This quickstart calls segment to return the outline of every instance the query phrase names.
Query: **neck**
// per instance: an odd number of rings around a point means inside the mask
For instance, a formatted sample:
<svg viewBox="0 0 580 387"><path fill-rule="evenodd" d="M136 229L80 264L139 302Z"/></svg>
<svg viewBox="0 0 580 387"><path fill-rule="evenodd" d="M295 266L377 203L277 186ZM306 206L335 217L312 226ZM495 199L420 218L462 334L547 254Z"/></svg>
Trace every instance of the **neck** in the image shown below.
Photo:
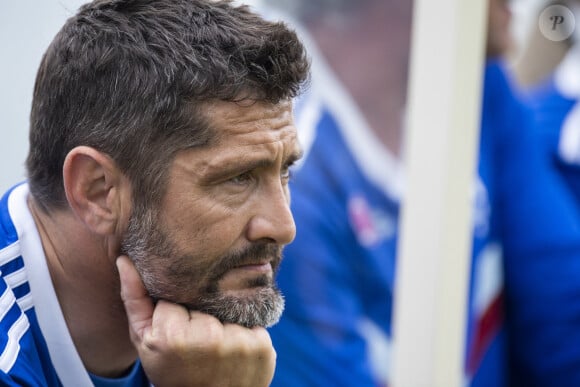
<svg viewBox="0 0 580 387"><path fill-rule="evenodd" d="M127 370L136 359L136 352L130 340L126 316L120 296L118 275L114 263L115 257L111 256L106 238L93 234L69 211L61 210L45 213L30 197L29 207L39 231L53 285L67 325L76 348L87 370L96 375L107 377L119 376Z"/></svg>

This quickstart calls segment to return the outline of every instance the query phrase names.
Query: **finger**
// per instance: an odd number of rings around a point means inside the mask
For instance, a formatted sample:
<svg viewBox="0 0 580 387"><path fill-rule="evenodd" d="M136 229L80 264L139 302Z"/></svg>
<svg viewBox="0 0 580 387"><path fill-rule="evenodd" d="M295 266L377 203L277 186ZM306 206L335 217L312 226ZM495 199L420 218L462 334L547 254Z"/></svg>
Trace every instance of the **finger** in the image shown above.
<svg viewBox="0 0 580 387"><path fill-rule="evenodd" d="M226 324L224 327L229 340L226 346L226 350L233 354L237 354L238 360L238 365L243 364L244 372L237 375L240 380L240 385L265 386L269 386L273 378L276 364L276 353L272 345L271 339L266 329L259 327L252 328L250 329L233 324Z"/></svg>
<svg viewBox="0 0 580 387"><path fill-rule="evenodd" d="M276 355L268 332L263 328L247 328L234 324L224 324L224 336L228 338L228 341L224 343L224 352L237 353L242 356L262 362L266 365L275 360Z"/></svg>
<svg viewBox="0 0 580 387"><path fill-rule="evenodd" d="M150 329L154 308L153 303L146 290L138 273L131 260L126 256L120 256L116 262L119 273L121 289L121 297L123 301L128 319L131 332L136 335L136 339L140 342L143 338L147 330Z"/></svg>
<svg viewBox="0 0 580 387"><path fill-rule="evenodd" d="M151 324L152 327L148 339L155 340L156 343L165 340L170 344L173 343L186 342L192 334L196 334L195 329L192 333L192 324L190 320L190 315L187 309L183 306L164 300L159 300L155 306L155 310L152 317ZM153 346L153 343L146 343L150 346Z"/></svg>
<svg viewBox="0 0 580 387"><path fill-rule="evenodd" d="M273 346L270 335L266 329L261 327L255 327L251 329L258 344L258 358L261 363L261 367L258 367L258 375L261 375L261 380L260 378L256 385L262 384L265 386L269 386L273 380L276 364L277 354Z"/></svg>

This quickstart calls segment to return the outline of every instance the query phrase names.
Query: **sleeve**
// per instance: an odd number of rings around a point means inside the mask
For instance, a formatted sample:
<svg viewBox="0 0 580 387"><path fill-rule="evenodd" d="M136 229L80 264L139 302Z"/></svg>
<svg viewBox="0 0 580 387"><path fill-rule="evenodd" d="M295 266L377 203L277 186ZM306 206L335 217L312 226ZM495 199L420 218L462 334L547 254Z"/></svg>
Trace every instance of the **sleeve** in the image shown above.
<svg viewBox="0 0 580 387"><path fill-rule="evenodd" d="M60 384L56 378L49 383L44 374L43 365L36 349L35 339L30 327L28 316L21 310L12 291L6 284L3 278L0 279L0 386L59 386Z"/></svg>

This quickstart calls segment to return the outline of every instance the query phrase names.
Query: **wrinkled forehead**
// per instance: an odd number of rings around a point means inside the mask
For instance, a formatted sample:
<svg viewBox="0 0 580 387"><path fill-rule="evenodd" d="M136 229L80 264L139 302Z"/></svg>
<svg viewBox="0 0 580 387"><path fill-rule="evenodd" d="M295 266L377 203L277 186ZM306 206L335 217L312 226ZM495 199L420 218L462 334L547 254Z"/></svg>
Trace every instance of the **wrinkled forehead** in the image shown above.
<svg viewBox="0 0 580 387"><path fill-rule="evenodd" d="M217 101L206 105L202 110L203 117L216 139L209 146L190 149L183 152L177 163L189 173L198 176L202 182L218 181L224 176L234 175L233 171L246 171L258 168L266 169L286 167L302 157L302 152L292 114L292 103L287 101L275 104L262 102L233 102Z"/></svg>
<svg viewBox="0 0 580 387"><path fill-rule="evenodd" d="M219 143L235 139L241 145L255 141L264 142L269 141L273 142L282 140L295 141L297 136L293 115L293 106L292 101L286 100L276 103L263 101L245 100L233 102L232 101L207 101L202 107L201 112Z"/></svg>

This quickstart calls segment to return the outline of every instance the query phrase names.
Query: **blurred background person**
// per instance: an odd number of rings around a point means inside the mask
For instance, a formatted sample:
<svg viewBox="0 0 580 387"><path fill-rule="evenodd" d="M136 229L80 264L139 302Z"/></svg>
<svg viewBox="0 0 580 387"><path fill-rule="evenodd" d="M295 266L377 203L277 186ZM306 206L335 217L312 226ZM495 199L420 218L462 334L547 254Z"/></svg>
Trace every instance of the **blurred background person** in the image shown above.
<svg viewBox="0 0 580 387"><path fill-rule="evenodd" d="M397 224L403 188L401 165L410 38L412 2L404 0L326 1L271 1L267 3L284 8L306 28L305 35L313 39L309 48L313 62L311 91L298 103L297 120L306 154L292 181L292 206L298 230L297 239L287 248L278 283L286 296L286 310L280 323L270 330L278 355L278 363L273 386L363 386L388 385L390 372L391 311L395 274ZM519 156L528 152L513 152L509 147L517 136L512 128L527 127L529 118L513 96L510 82L498 58L512 44L509 32L510 13L506 0L490 0L490 33L486 49L488 60L485 71L485 83L479 164L475 185L472 268L467 323L467 342L464 379L472 386L506 386L506 340L503 328L503 265L498 211L507 175L518 180L513 168L502 168L515 153Z"/></svg>
<svg viewBox="0 0 580 387"><path fill-rule="evenodd" d="M557 61L551 69L529 83L524 84L526 95L533 109L538 123L538 127L542 134L550 157L580 201L580 142L580 106L578 102L580 98L580 26L580 0L550 1L545 3L544 9L553 5L563 6L574 14L576 26L570 36L565 39L554 41L551 36L545 36L537 27L525 56L518 64L518 68L523 73L525 69L533 68L538 61L545 60L546 54L550 54L557 50L563 54L552 59ZM547 52L541 51L539 47L554 46ZM540 12L538 18L543 17Z"/></svg>
<svg viewBox="0 0 580 387"><path fill-rule="evenodd" d="M363 0L359 1L294 1L277 5L293 7L292 13L306 28L313 42L308 48L313 62L310 92L297 105L297 123L306 152L304 162L292 180L292 208L299 233L296 242L286 250L284 262L279 274L279 286L285 290L286 307L283 320L270 331L278 356L277 369L272 386L372 386L386 383L388 379L392 294L394 281L396 230L401 184L399 160L404 121L412 10L412 1Z"/></svg>
<svg viewBox="0 0 580 387"><path fill-rule="evenodd" d="M510 353L511 385L516 386L580 386L580 250L562 216L543 227L542 233L529 232L529 243L514 247L522 261L506 266L514 268L514 273L505 273L515 279L511 284L512 302L508 305L511 348ZM580 194L580 30L580 0L557 1L546 1L538 10L530 42L516 67L516 71L534 115L539 142L547 163L556 171L570 198L550 201L549 210L557 209L564 201L572 201L574 205L570 207L568 217L579 218ZM562 15L566 17L565 23L571 22L566 9L574 15L576 26L569 36L562 35L560 41L543 34L538 27L544 10L551 5L565 6ZM522 217L521 222L528 222L527 227L544 220L536 211L539 206L530 207ZM525 273L515 273L517 266L525 267ZM539 253L541 247L549 252ZM520 225L512 225L512 229L517 229Z"/></svg>
<svg viewBox="0 0 580 387"><path fill-rule="evenodd" d="M311 91L298 103L297 120L306 154L292 181L293 209L298 231L296 241L288 247L278 281L286 296L286 310L280 323L270 330L279 357L273 386L365 386L388 385L390 376L391 312L396 266L397 221L404 191L401 164L412 4L404 0L380 1L293 1L271 0L305 26L304 36L310 37L313 68ZM523 105L504 59L515 43L510 33L511 12L506 0L490 0L484 81L478 168L475 179L474 216L465 362L465 381L470 386L555 386L578 385L578 367L560 375L543 371L550 368L561 371L574 362L564 361L559 356L567 351L577 351L578 346L568 344L565 348L551 347L553 332L541 330L553 315L573 316L574 310L542 288L542 275L549 272L556 290L562 273L569 271L580 250L580 226L571 194L542 151L542 139L535 130L531 112ZM568 262L556 270L546 271L556 261Z"/></svg>
<svg viewBox="0 0 580 387"><path fill-rule="evenodd" d="M522 2L526 1L532 3L527 8L531 22L525 29L519 54L513 60L513 67L515 78L520 86L526 90L546 81L567 54L571 47L573 47L580 37L578 25L580 19L579 0L518 0ZM560 15L566 17L565 23L574 23L573 34L567 37L563 35L557 40L551 39L543 34L539 27L542 12L552 5L565 6L574 16L573 22L569 13ZM564 26L560 24L557 28Z"/></svg>

